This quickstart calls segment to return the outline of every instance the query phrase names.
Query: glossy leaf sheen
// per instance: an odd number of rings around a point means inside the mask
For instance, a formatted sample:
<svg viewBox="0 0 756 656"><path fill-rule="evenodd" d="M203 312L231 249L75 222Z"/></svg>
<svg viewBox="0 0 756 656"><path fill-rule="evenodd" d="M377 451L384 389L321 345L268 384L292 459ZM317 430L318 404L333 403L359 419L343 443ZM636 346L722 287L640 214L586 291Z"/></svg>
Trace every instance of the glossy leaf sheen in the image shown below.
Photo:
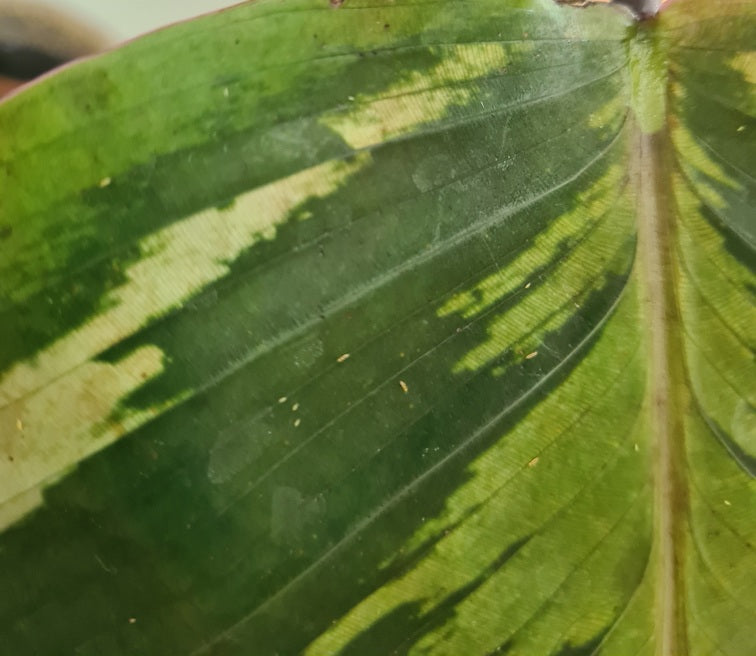
<svg viewBox="0 0 756 656"><path fill-rule="evenodd" d="M12 654L577 654L753 654L756 607L756 467L754 139L756 14L753 3L682 1L642 26L610 7L577 10L544 0L493 0L392 3L263 0L159 32L57 74L0 104L0 645Z"/></svg>

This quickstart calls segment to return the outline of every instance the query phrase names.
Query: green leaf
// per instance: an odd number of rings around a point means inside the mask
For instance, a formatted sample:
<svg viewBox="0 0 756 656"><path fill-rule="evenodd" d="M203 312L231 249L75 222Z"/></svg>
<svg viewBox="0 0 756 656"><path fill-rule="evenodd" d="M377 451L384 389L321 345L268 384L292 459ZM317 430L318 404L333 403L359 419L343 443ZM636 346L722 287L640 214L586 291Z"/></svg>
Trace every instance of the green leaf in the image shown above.
<svg viewBox="0 0 756 656"><path fill-rule="evenodd" d="M8 654L660 654L751 654L756 610L755 215L756 9L753 3L681 0L642 24L613 7L571 8L543 0L496 0L371 3L364 0L262 0L167 29L61 71L0 104L0 643Z"/></svg>

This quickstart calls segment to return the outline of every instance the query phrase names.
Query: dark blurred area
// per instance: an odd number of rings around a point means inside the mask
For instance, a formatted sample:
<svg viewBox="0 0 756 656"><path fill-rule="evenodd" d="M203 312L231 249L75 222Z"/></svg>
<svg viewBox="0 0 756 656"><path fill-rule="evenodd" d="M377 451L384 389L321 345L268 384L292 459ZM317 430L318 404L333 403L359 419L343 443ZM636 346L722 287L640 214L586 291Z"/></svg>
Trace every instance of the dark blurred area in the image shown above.
<svg viewBox="0 0 756 656"><path fill-rule="evenodd" d="M47 72L73 59L100 51L107 45L105 38L96 30L77 17L56 10L50 5L19 0L0 0L0 98L21 84Z"/></svg>

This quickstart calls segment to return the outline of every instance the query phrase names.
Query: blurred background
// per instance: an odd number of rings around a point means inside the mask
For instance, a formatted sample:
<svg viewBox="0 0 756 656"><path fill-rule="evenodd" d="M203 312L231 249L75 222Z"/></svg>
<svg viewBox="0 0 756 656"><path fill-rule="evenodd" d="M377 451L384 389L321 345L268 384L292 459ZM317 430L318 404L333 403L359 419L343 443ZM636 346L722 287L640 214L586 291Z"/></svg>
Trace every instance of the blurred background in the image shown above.
<svg viewBox="0 0 756 656"><path fill-rule="evenodd" d="M76 57L91 54L165 25L236 4L240 0L0 0L0 97L20 84Z"/></svg>

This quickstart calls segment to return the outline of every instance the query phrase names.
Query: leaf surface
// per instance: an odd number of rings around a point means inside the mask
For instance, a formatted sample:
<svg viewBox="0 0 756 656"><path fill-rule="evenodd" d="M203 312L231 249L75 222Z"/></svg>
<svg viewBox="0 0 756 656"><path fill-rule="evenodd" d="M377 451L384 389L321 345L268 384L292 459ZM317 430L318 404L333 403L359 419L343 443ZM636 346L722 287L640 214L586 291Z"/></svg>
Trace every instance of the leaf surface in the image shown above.
<svg viewBox="0 0 756 656"><path fill-rule="evenodd" d="M52 76L0 105L0 572L0 637L11 653L144 654L749 654L754 650L756 502L754 167L756 14L752 3L683 1L639 26L611 7L578 10L545 0L393 2L258 1L159 32Z"/></svg>

